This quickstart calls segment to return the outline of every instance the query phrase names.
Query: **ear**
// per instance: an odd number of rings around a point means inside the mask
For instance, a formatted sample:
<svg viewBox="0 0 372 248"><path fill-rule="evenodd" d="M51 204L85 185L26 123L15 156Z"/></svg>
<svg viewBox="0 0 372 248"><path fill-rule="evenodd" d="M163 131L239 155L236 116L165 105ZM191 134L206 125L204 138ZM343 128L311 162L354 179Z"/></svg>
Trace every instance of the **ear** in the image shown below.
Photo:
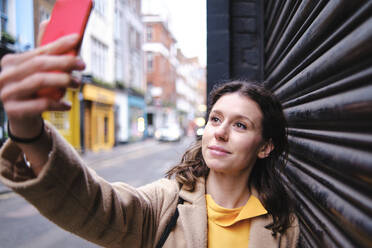
<svg viewBox="0 0 372 248"><path fill-rule="evenodd" d="M269 141L264 143L259 150L257 157L261 159L268 157L273 149L274 149L274 146L271 139Z"/></svg>

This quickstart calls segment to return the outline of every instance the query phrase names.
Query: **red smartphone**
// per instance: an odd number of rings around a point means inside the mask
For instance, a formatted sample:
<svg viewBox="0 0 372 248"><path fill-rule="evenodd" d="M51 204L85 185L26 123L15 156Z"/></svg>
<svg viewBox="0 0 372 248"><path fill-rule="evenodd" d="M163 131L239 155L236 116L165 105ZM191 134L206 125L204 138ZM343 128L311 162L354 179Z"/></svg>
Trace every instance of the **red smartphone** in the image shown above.
<svg viewBox="0 0 372 248"><path fill-rule="evenodd" d="M93 7L93 0L57 0L53 8L50 20L46 28L41 40L41 46L45 45L58 39L59 38L70 34L77 33L80 35L80 41L78 46L72 51L68 53L76 56L78 54L90 14ZM40 96L51 98L57 100L61 99L64 95L65 91L64 89L54 88L46 88L41 90L36 93Z"/></svg>

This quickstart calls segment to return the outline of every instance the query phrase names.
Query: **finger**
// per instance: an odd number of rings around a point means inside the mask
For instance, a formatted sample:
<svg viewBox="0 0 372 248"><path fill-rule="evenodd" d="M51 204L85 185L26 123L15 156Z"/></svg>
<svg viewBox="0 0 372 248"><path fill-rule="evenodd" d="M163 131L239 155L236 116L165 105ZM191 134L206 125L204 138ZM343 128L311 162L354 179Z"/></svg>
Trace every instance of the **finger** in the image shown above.
<svg viewBox="0 0 372 248"><path fill-rule="evenodd" d="M68 55L62 56L50 56L45 55L41 56L35 57L27 61L16 67L11 67L3 71L0 75L0 88L4 87L5 83L19 81L37 72L48 72L53 71L70 72L73 70L84 70L85 66L84 62L80 59L73 56Z"/></svg>
<svg viewBox="0 0 372 248"><path fill-rule="evenodd" d="M42 54L58 55L65 54L71 51L76 48L80 40L80 35L76 33L68 35L67 35L60 38L53 42L47 44L38 48L37 50Z"/></svg>
<svg viewBox="0 0 372 248"><path fill-rule="evenodd" d="M51 99L45 98L36 98L38 99L33 99L25 101L9 101L4 104L4 108L6 112L9 119L18 120L26 119L41 115L45 111L66 111L71 109L71 105L67 102L63 101L55 101Z"/></svg>
<svg viewBox="0 0 372 248"><path fill-rule="evenodd" d="M69 74L65 73L38 73L40 74L35 74L19 83L15 83L11 84L4 88L1 92L1 98L3 102L15 99L25 99L34 97L36 92L42 89L47 88L65 88L69 87L76 88L81 85L73 79Z"/></svg>
<svg viewBox="0 0 372 248"><path fill-rule="evenodd" d="M16 54L9 54L5 55L1 61L1 66L3 70L8 67L18 65L32 58L42 54L58 55L65 54L73 50L77 46L79 39L79 34L71 34L73 35L68 35L61 38L53 42L46 45L30 51L22 53Z"/></svg>
<svg viewBox="0 0 372 248"><path fill-rule="evenodd" d="M37 46L40 46L41 42L41 40L45 31L46 28L50 21L50 19L46 20L44 20L44 21L40 23L39 28L37 40Z"/></svg>

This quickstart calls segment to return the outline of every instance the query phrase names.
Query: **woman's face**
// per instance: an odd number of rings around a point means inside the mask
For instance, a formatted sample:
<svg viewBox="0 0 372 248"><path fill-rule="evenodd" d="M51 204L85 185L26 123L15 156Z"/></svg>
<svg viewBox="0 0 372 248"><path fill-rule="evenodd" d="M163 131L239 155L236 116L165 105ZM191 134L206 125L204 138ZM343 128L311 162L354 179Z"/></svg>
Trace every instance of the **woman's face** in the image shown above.
<svg viewBox="0 0 372 248"><path fill-rule="evenodd" d="M238 174L245 170L250 170L258 157L264 157L263 146L261 133L262 127L261 128L262 113L258 105L252 100L246 96L242 96L238 93L231 93L222 96L214 105L211 111L202 139L202 152L204 160L209 168L218 172L230 174Z"/></svg>

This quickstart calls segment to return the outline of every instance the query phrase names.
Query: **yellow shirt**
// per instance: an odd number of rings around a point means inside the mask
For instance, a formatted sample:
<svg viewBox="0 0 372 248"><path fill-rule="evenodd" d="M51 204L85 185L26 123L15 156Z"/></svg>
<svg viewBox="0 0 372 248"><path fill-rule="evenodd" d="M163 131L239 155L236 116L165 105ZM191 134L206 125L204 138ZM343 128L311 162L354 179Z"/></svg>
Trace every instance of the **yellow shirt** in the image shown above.
<svg viewBox="0 0 372 248"><path fill-rule="evenodd" d="M228 247L239 248L247 248L249 243L250 222L250 218L262 215L267 213L267 211L256 197L252 195L244 206L239 208L229 209L217 205L208 193L206 196L208 219L208 248L224 248Z"/></svg>

